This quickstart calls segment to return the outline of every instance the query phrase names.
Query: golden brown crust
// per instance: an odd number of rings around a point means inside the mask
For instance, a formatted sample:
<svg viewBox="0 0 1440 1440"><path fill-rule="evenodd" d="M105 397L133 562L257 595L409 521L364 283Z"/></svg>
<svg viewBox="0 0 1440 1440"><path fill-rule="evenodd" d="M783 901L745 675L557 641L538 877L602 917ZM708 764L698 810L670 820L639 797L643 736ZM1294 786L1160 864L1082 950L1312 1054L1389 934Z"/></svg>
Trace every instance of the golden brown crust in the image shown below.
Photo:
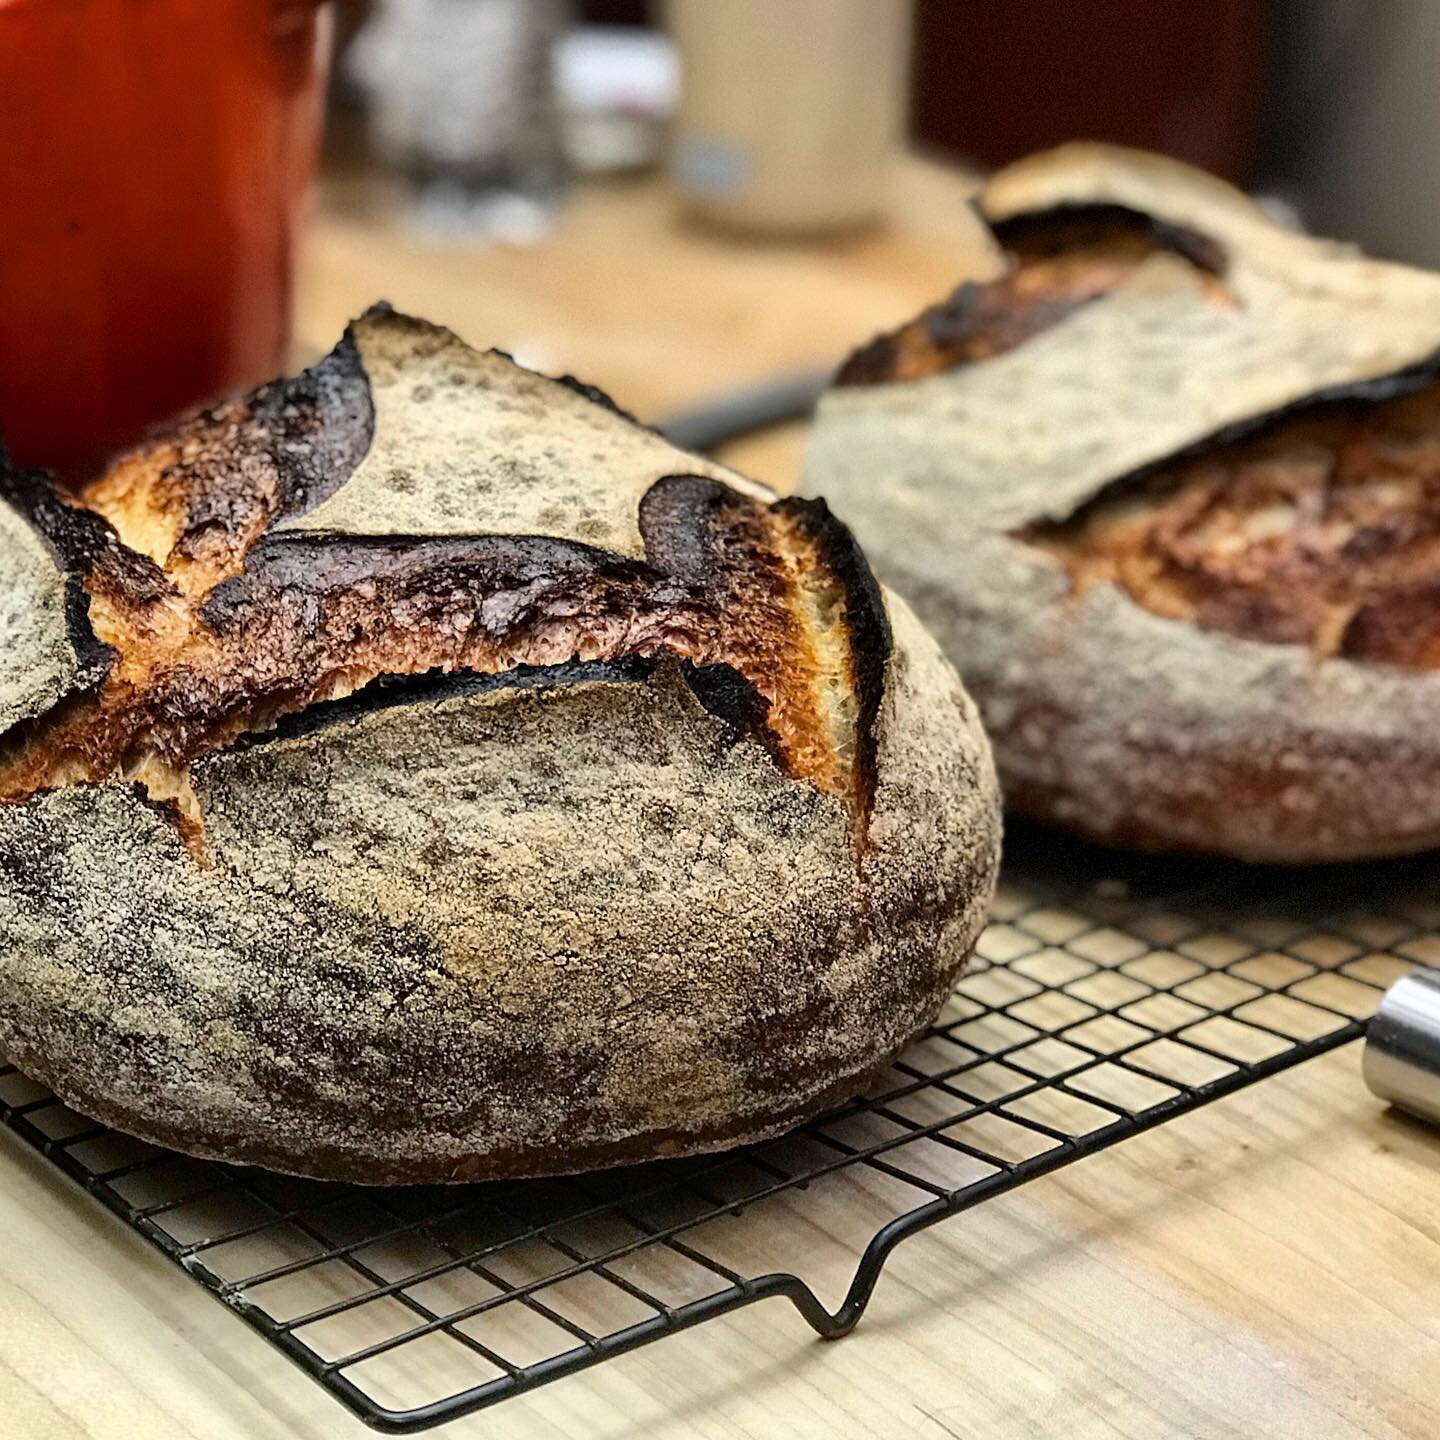
<svg viewBox="0 0 1440 1440"><path fill-rule="evenodd" d="M297 377L279 380L195 416L122 456L84 486L80 497L86 507L106 519L127 548L151 559L182 594L198 597L240 571L251 548L279 519L317 507L349 479L369 449L375 432L370 386L352 334L347 334L330 355Z"/></svg>
<svg viewBox="0 0 1440 1440"><path fill-rule="evenodd" d="M994 880L999 840L995 777L973 707L928 634L877 585L848 533L818 501L784 501L702 459L677 452L583 387L535 376L421 322L380 310L363 318L320 370L186 422L87 487L88 510L36 488L27 521L63 561L103 663L64 699L10 727L0 745L0 1052L111 1124L198 1153L378 1184L547 1173L716 1147L772 1134L841 1097L933 1016L975 940Z"/></svg>
<svg viewBox="0 0 1440 1440"><path fill-rule="evenodd" d="M1043 522L1023 535L1063 564L1077 593L1097 584L1115 584L1154 614L1255 641L1306 646L1314 655L1434 669L1440 660L1440 382L1417 393L1378 404L1331 403L1272 422L1260 431L1110 488L1065 522Z"/></svg>

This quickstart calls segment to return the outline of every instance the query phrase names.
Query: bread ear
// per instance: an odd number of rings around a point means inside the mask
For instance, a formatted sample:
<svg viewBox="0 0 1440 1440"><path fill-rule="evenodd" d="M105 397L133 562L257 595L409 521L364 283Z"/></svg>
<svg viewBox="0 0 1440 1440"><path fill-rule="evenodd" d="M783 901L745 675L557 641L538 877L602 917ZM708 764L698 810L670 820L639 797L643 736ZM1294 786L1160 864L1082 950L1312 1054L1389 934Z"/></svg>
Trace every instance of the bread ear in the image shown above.
<svg viewBox="0 0 1440 1440"><path fill-rule="evenodd" d="M1308 400L1398 394L1440 371L1440 275L1362 257L1351 247L1286 231L1221 183L1172 162L1105 147L1068 147L1003 170L982 195L981 212L998 221L1118 203L1151 220L1186 226L1222 250L1224 295L1216 299L1212 270L1168 245L1148 255L1008 344L911 382L860 384L834 388L821 400L803 488L825 495L873 544L871 512L924 516L922 544L957 555L976 524L997 530L1066 517L1110 482L1216 438L1228 438Z"/></svg>
<svg viewBox="0 0 1440 1440"><path fill-rule="evenodd" d="M1022 158L992 175L976 196L976 210L992 229L1024 216L1080 207L1114 206L1223 240L1245 233L1278 228L1264 210L1243 192L1203 170L1153 152L1094 142L1073 142Z"/></svg>

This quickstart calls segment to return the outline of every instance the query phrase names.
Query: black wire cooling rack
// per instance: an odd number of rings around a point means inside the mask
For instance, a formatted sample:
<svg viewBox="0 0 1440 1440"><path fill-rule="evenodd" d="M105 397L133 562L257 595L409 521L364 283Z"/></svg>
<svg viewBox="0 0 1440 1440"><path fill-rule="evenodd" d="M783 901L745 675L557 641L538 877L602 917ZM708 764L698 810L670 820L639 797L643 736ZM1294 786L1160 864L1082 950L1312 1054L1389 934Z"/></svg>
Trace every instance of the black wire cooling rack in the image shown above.
<svg viewBox="0 0 1440 1440"><path fill-rule="evenodd" d="M820 1335L841 1336L860 1319L891 1248L924 1227L1360 1035L1384 988L1415 964L1440 959L1440 877L1432 860L1298 874L1121 858L1025 831L1013 836L993 920L935 1027L847 1107L780 1140L717 1156L545 1181L463 1187L373 1189L318 1183L181 1157L93 1124L12 1068L0 1069L0 1118L371 1425L390 1432L417 1432L764 1298L784 1295ZM849 1285L833 1311L815 1293L813 1267L839 1253Z"/></svg>

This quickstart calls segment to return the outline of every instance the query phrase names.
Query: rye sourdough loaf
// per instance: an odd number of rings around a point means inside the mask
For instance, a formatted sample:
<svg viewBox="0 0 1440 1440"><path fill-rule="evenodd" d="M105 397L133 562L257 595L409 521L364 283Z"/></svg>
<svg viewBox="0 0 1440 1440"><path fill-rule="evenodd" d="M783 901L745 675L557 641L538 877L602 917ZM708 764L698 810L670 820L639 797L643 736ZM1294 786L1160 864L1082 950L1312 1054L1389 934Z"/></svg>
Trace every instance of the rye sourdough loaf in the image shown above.
<svg viewBox="0 0 1440 1440"><path fill-rule="evenodd" d="M998 804L989 751L956 674L903 604L880 589L847 532L819 502L783 500L717 465L674 449L584 385L537 376L438 327L380 308L367 313L315 369L188 420L121 459L76 497L62 498L42 474L0 470L0 1050L78 1107L125 1130L199 1154L358 1182L451 1181L563 1171L714 1148L771 1134L839 1101L932 1019L977 935L997 868Z"/></svg>
<svg viewBox="0 0 1440 1440"><path fill-rule="evenodd" d="M955 660L982 710L1010 806L1112 843L1296 863L1394 854L1440 844L1440 743L1432 720L1440 695L1440 278L1280 228L1246 198L1211 177L1153 155L1079 144L1028 159L994 176L977 203L995 241L995 271L850 358L823 402L806 471L810 493L824 493Z"/></svg>

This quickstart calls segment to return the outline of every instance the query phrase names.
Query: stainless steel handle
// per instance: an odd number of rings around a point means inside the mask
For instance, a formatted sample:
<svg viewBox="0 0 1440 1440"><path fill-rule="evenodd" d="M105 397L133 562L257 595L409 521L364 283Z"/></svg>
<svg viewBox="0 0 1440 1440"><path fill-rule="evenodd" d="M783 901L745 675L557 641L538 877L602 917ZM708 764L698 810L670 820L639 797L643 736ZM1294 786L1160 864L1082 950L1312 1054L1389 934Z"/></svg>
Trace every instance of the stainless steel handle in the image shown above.
<svg viewBox="0 0 1440 1440"><path fill-rule="evenodd" d="M1373 1093L1413 1114L1440 1124L1440 970L1421 969L1399 980L1387 990L1368 1031L1363 1058L1363 1076Z"/></svg>

